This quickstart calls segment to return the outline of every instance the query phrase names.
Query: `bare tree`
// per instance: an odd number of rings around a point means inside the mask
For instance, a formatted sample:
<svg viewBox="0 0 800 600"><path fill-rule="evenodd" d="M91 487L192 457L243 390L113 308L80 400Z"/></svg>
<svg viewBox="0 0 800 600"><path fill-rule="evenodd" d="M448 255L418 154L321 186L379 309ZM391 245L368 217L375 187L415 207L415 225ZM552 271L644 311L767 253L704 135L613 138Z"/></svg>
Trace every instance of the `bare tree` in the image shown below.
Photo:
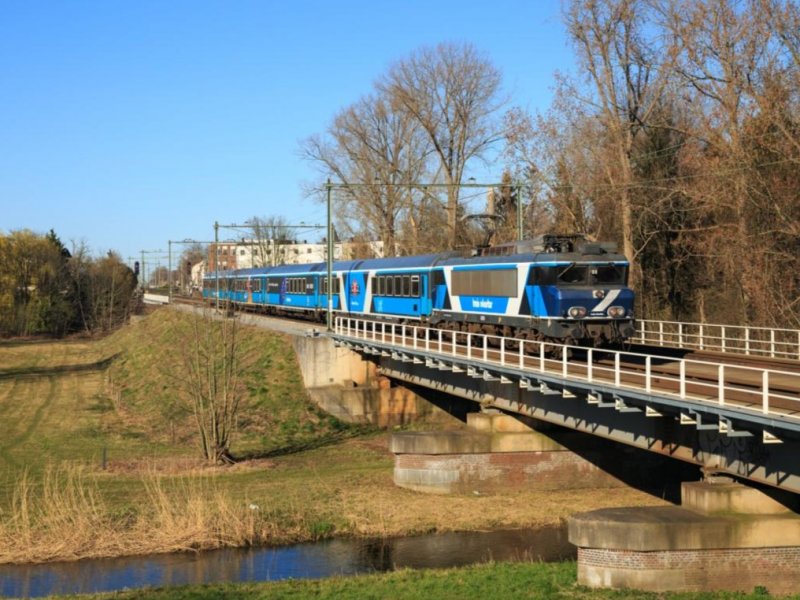
<svg viewBox="0 0 800 600"><path fill-rule="evenodd" d="M201 314L193 315L188 323L184 321L177 326L181 328L176 334L176 338L185 342L180 344L181 372L177 374L183 397L194 416L200 448L205 459L213 463L233 463L230 450L236 427L238 412L246 389L242 379L243 367L237 321L233 318L214 319L210 310Z"/></svg>
<svg viewBox="0 0 800 600"><path fill-rule="evenodd" d="M286 263L287 245L291 243L293 239L286 219L277 215L267 217L253 217L245 221L251 231L253 245L251 249L253 267L273 266Z"/></svg>
<svg viewBox="0 0 800 600"><path fill-rule="evenodd" d="M706 173L719 173L725 176L702 179L693 186L692 194L699 203L703 203L717 227L716 235L707 235L701 253L716 264L721 275L718 286L731 291L720 299L731 308L730 318L747 323L754 314L763 312L762 290L769 289L768 275L775 261L758 259L766 256L775 236L775 221L763 228L761 216L767 208L763 200L755 198L754 179L756 164L751 135L752 123L777 114L759 82L778 81L765 75L771 71L779 56L772 28L765 23L765 13L759 3L705 2L698 4L676 0L664 2L665 26L676 41L679 59L677 70L684 85L687 109L693 117L691 135L703 144L703 152L699 156ZM786 121L772 119L772 128L779 122L785 131Z"/></svg>
<svg viewBox="0 0 800 600"><path fill-rule="evenodd" d="M365 97L337 114L324 136L314 135L303 143L302 152L306 158L320 165L324 173L329 174L348 186L337 190L336 198L338 223L353 236L381 239L386 255L402 254L404 250L399 242L400 232L399 225L419 201L419 193L413 185L427 176L427 151L417 123L406 114L392 110L388 100L379 94Z"/></svg>
<svg viewBox="0 0 800 600"><path fill-rule="evenodd" d="M391 67L387 75L377 85L391 100L392 109L413 118L424 133L433 155L437 157L436 178L447 185L447 245L454 249L459 243L459 206L460 188L467 166L472 160L486 158L489 151L502 139L503 125L497 115L506 102L500 95L501 75L498 69L472 45L449 43L432 47L423 47Z"/></svg>
<svg viewBox="0 0 800 600"><path fill-rule="evenodd" d="M585 97L578 88L571 92L584 101L602 122L607 140L607 150L615 162L608 164L606 175L609 184L613 184L624 254L632 262L631 285L636 288L639 276L635 261L636 255L633 193L634 173L633 159L635 140L652 122L655 111L661 104L664 91L669 83L671 55L668 48L658 48L655 41L646 37L647 23L647 6L642 0L573 0L566 12L567 27L578 57L579 63L590 83L590 93Z"/></svg>

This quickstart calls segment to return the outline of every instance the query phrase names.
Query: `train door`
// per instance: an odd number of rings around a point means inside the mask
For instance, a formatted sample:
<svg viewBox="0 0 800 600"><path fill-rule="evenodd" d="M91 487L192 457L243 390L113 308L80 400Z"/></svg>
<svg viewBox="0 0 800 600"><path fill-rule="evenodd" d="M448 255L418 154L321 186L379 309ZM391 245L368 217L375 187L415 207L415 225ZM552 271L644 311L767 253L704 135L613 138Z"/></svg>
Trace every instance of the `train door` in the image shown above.
<svg viewBox="0 0 800 600"><path fill-rule="evenodd" d="M347 310L350 312L362 313L367 312L365 306L365 300L367 291L366 280L367 274L364 272L358 272L350 271L345 276L345 291L347 303Z"/></svg>

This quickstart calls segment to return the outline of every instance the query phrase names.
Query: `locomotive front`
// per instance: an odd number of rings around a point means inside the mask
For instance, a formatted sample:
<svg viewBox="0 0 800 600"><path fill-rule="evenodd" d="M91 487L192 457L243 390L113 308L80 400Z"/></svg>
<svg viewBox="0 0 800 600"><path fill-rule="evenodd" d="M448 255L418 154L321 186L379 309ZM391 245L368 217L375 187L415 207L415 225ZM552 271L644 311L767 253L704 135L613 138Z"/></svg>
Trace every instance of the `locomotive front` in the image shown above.
<svg viewBox="0 0 800 600"><path fill-rule="evenodd" d="M617 342L635 335L634 316L634 293L627 285L628 263L620 256L608 256L602 261L583 255L567 257L568 261L548 259L532 266L530 280L534 297L540 296L541 302L534 312L553 321L551 335L576 340L612 341Z"/></svg>

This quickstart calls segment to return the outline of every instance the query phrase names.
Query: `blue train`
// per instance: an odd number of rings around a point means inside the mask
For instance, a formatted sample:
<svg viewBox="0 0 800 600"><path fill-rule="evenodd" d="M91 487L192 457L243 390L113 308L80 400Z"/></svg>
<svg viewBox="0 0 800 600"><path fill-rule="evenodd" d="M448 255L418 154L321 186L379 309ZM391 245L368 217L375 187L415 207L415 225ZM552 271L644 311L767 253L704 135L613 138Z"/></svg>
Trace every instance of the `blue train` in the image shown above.
<svg viewBox="0 0 800 600"><path fill-rule="evenodd" d="M448 330L482 332L521 338L588 344L622 341L634 335L634 292L627 287L628 261L616 251L615 244L590 242L577 235L566 236L546 235L536 239L489 247L476 256L466 257L456 252L391 258L337 261L333 264L332 309L339 315L399 322L417 321ZM313 263L206 273L202 293L206 300L215 300L218 285L220 300L274 314L302 314L324 320L327 303L327 263Z"/></svg>

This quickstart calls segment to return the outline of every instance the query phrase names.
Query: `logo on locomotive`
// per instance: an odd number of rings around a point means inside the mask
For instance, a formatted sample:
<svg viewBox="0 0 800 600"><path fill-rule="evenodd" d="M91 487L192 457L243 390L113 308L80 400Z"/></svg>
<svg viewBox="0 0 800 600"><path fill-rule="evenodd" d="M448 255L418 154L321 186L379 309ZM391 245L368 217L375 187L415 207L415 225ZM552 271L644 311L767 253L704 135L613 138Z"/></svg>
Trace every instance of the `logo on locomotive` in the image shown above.
<svg viewBox="0 0 800 600"><path fill-rule="evenodd" d="M359 295L360 291L360 287L358 281L354 279L351 283L350 286L350 294L353 295Z"/></svg>

